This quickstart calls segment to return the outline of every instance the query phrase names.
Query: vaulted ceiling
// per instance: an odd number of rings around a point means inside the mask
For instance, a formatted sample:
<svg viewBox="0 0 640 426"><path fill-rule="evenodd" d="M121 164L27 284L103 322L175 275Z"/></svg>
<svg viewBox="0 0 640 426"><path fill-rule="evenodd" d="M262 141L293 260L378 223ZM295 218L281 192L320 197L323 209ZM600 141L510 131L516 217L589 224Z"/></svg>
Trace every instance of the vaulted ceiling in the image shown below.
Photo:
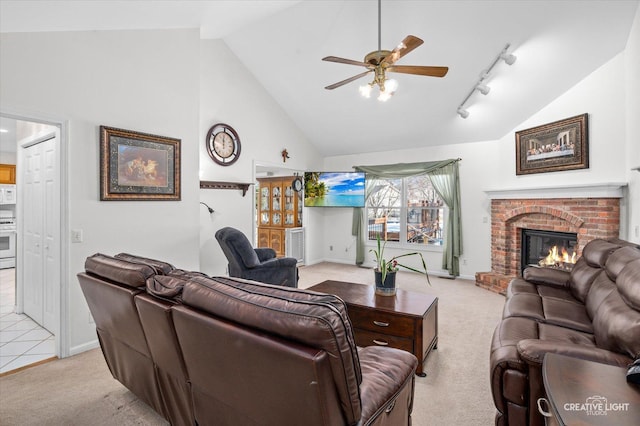
<svg viewBox="0 0 640 426"><path fill-rule="evenodd" d="M425 65L448 66L450 70L444 79L395 73L400 88L387 103L361 97L357 88L373 79L368 76L333 90L324 90L326 86L365 71L362 67L320 61L329 54L362 62L366 54L378 49L378 5L376 0L232 1L44 1L32 2L3 0L0 4L0 32L13 32L177 28L200 28L201 38L221 38L324 155L336 155L498 139L612 58L624 50L638 4L638 0L576 1L425 1L383 0L381 10L381 48L391 50L410 33L424 40L424 44L398 61L398 65ZM511 67L500 60L485 81L492 90L485 96L472 89L506 44L518 60ZM473 91L465 106L470 114L463 120L456 113L458 106Z"/></svg>

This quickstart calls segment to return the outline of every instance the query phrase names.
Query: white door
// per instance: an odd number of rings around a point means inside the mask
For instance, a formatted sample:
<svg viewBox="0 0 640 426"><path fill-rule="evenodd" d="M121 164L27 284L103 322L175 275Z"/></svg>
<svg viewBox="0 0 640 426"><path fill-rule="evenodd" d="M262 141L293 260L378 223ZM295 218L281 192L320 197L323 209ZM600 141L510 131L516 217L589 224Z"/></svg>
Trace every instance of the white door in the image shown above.
<svg viewBox="0 0 640 426"><path fill-rule="evenodd" d="M23 190L24 192L22 214L24 236L22 249L23 259L23 287L24 313L54 334L56 333L59 301L59 263L60 251L59 247L60 235L59 210L57 206L59 198L59 181L57 163L57 137L24 148L24 163L20 172L24 180Z"/></svg>
<svg viewBox="0 0 640 426"><path fill-rule="evenodd" d="M22 210L24 213L22 218L24 235L22 251L23 255L23 270L24 284L23 289L24 313L43 326L43 303L44 291L42 267L42 232L43 226L42 201L42 187L41 152L40 143L24 149L24 161L23 166L19 171L24 178L23 195L24 206Z"/></svg>
<svg viewBox="0 0 640 426"><path fill-rule="evenodd" d="M40 144L42 148L43 184L43 213L44 217L43 240L43 283L44 289L43 326L53 334L57 334L59 300L60 296L60 287L59 283L60 271L60 211L58 207L60 198L57 152L57 139L52 139Z"/></svg>

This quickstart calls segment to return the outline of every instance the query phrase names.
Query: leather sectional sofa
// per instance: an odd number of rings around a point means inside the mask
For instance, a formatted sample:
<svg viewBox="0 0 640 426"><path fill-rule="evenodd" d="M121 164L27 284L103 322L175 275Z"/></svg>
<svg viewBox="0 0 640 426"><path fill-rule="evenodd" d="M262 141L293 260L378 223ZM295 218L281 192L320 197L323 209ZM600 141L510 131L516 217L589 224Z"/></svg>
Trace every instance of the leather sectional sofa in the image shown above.
<svg viewBox="0 0 640 426"><path fill-rule="evenodd" d="M503 316L494 333L490 356L490 375L492 394L497 411L495 425L545 425L544 418L537 411L537 400L545 395L542 373L543 355L551 352L593 361L625 367L640 356L640 247L625 241L596 239L586 245L581 256L570 273L554 269L530 267L525 270L522 278L513 278L507 290Z"/></svg>
<svg viewBox="0 0 640 426"><path fill-rule="evenodd" d="M176 269L168 263L125 254L110 256L97 254L86 259L84 272L78 274L79 281L95 322L101 348L112 375L173 425L410 425L417 360L411 353L386 347L356 348L352 327L343 301L335 296L300 289L275 286L235 278L217 277Z"/></svg>

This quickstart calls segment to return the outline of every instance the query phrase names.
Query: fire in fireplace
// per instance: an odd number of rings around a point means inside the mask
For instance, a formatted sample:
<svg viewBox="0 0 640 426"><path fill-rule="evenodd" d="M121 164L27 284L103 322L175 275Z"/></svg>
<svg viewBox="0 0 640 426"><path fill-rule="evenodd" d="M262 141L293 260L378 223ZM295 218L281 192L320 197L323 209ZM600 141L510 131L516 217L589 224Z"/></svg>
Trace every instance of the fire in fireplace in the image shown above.
<svg viewBox="0 0 640 426"><path fill-rule="evenodd" d="M526 229L522 229L521 237L521 274L528 266L536 266L556 268L567 270L571 270L577 259L576 247L577 245L577 234L571 233Z"/></svg>

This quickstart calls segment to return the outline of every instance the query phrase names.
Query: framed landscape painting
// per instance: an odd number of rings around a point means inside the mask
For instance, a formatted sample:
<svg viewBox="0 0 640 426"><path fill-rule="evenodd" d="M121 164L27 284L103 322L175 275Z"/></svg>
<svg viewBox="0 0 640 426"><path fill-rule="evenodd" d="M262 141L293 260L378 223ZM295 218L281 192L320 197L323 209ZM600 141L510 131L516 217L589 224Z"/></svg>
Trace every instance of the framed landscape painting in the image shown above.
<svg viewBox="0 0 640 426"><path fill-rule="evenodd" d="M588 139L588 113L540 126L516 132L516 174L519 175L589 168Z"/></svg>
<svg viewBox="0 0 640 426"><path fill-rule="evenodd" d="M103 126L100 126L100 165L101 173L100 180L101 192L100 197L101 201L120 200L180 200L180 140L172 138Z"/></svg>

